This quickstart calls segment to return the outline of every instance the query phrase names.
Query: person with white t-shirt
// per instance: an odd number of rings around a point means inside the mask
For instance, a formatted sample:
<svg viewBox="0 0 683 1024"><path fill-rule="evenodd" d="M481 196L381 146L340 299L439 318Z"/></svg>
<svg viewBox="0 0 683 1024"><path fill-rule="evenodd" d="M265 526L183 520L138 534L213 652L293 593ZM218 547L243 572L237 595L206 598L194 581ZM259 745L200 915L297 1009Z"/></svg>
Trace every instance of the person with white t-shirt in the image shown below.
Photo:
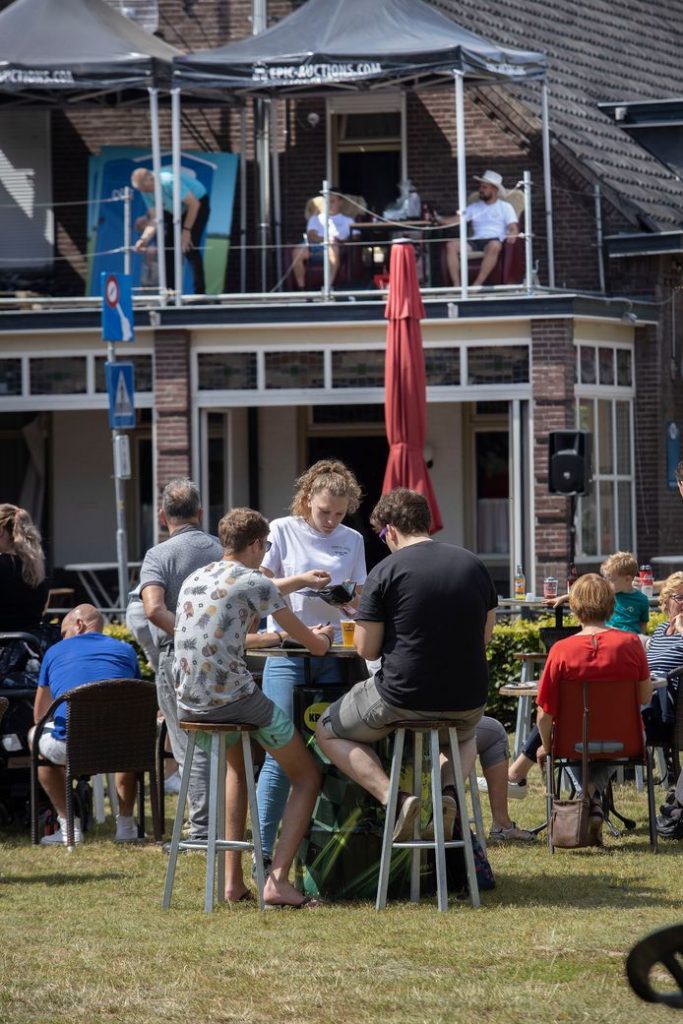
<svg viewBox="0 0 683 1024"><path fill-rule="evenodd" d="M363 535L341 523L347 513L357 511L362 493L354 475L341 461L321 460L309 468L298 480L289 516L271 521L269 538L271 545L261 564L261 572L274 580L276 585L293 576L313 571L329 573L331 585L352 581L355 585L354 598L361 593L366 573ZM264 856L270 856L289 791L289 782L275 760L267 754L258 782L258 800ZM293 712L293 687L304 682L304 668L302 659L267 659L263 679L263 693L292 718ZM322 599L306 593L292 592L287 599L297 617L309 627L330 622L335 628L335 641L340 642L340 619L349 615L348 609L331 606ZM311 661L311 680L316 685L333 685L342 682L343 663L337 659L313 657ZM272 616L268 622L268 630L280 629Z"/></svg>
<svg viewBox="0 0 683 1024"><path fill-rule="evenodd" d="M294 248L292 254L292 270L297 286L301 289L305 288L306 265L312 255L322 254L324 238L324 225L322 213L314 213L308 220L306 228L306 244ZM340 212L342 197L332 191L329 196L329 255L331 284L335 280L340 264L340 251L338 243L349 238L354 219Z"/></svg>
<svg viewBox="0 0 683 1024"><path fill-rule="evenodd" d="M487 280L497 262L504 240L515 240L519 231L517 215L512 205L503 199L508 194L503 187L501 174L488 169L482 177L475 176L475 180L479 181L479 200L467 206L464 214L466 221L472 225L472 236L468 242L468 250L483 252L480 269L471 287L479 287ZM449 239L446 243L446 256L449 275L455 287L460 287L460 239ZM444 225L457 225L461 221L458 213L453 217L442 217L436 214L437 223Z"/></svg>

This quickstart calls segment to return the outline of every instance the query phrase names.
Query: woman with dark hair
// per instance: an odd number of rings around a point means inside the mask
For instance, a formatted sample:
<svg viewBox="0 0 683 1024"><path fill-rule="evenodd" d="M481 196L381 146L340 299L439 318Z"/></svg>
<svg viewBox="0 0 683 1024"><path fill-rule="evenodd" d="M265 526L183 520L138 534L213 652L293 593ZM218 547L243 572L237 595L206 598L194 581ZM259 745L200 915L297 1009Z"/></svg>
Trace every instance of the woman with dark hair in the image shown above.
<svg viewBox="0 0 683 1024"><path fill-rule="evenodd" d="M8 503L2 503L0 507L0 631L31 631L39 626L47 599L48 587L46 579L44 554L42 550L40 533L25 510Z"/></svg>
<svg viewBox="0 0 683 1024"><path fill-rule="evenodd" d="M640 704L648 703L652 692L652 684L643 646L637 635L606 626L606 620L612 615L614 607L614 591L608 582L596 573L582 575L573 585L570 594L570 607L582 626L579 633L557 642L551 647L539 685L537 721L542 743L536 757L541 763L550 748L553 722L559 710L559 689L564 681L586 679L620 680L639 683ZM600 842L603 818L602 791L615 769L609 765L589 765L589 779L581 781L591 799L591 831L596 843Z"/></svg>

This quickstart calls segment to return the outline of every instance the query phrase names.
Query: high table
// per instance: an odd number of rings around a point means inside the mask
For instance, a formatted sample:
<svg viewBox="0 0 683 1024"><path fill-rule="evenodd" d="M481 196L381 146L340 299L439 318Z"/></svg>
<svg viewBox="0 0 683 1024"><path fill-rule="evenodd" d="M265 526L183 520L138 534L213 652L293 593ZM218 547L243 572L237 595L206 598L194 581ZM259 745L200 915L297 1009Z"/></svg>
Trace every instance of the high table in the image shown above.
<svg viewBox="0 0 683 1024"><path fill-rule="evenodd" d="M103 575L118 570L118 562L90 562L88 563L74 563L63 566L65 570L76 573L92 604L103 612L113 614L125 610L127 599L127 594L122 595L118 594L118 578L116 585L116 590L112 591L107 588ZM142 561L128 561L129 579L129 589L133 588L142 564Z"/></svg>
<svg viewBox="0 0 683 1024"><path fill-rule="evenodd" d="M303 647L275 647L249 649L245 652L249 659L284 658L303 659L305 685L309 687L313 685L311 673L311 659L316 656ZM347 661L345 676L349 677L354 663L349 659L357 660L360 656L354 647L345 647L340 644L333 644L323 657L330 657ZM347 681L347 689L357 680Z"/></svg>
<svg viewBox="0 0 683 1024"><path fill-rule="evenodd" d="M512 614L517 611L521 614L525 610L532 611L540 614L544 612L548 614L554 611L555 619L555 626L560 629L563 625L564 609L565 605L560 605L553 609L550 601L539 596L535 596L521 600L514 598L498 598L498 608L509 609L508 614Z"/></svg>
<svg viewBox="0 0 683 1024"><path fill-rule="evenodd" d="M431 261L428 248L425 244L434 225L428 220L417 219L402 221L379 221L355 222L351 228L351 244L359 241L364 246L381 249L382 255L381 271L386 274L388 253L393 242L400 237L409 239L415 246L419 281L421 285L427 286L431 285ZM372 264L374 270L374 251Z"/></svg>
<svg viewBox="0 0 683 1024"><path fill-rule="evenodd" d="M347 679L339 684L316 685L311 678L311 653L303 648L263 648L247 651L248 656L265 664L265 658L301 658L304 664L305 683L294 687L294 721L308 747L322 762L323 777L320 795L296 861L297 878L305 892L311 895L326 895L338 898L375 898L382 844L384 816L377 801L336 767L322 758L314 742L314 734L317 722L332 702L336 701L361 677L368 674L355 649L334 644L325 656L344 659ZM402 850L392 858L390 889L393 897L407 899L410 892L410 851ZM377 745L382 762L388 765L390 760L388 743L384 739Z"/></svg>

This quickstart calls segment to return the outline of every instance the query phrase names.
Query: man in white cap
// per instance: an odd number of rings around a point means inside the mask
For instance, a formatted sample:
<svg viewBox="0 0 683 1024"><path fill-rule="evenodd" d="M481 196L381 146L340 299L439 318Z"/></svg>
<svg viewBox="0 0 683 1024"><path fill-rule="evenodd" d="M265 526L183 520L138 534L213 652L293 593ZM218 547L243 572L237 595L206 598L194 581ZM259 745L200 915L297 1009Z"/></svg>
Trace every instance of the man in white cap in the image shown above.
<svg viewBox="0 0 683 1024"><path fill-rule="evenodd" d="M466 221L472 223L472 236L468 241L469 250L483 253L479 271L471 287L481 286L488 278L496 264L505 239L513 240L518 234L517 214L511 204L505 201L506 191L503 186L501 175L492 170L487 170L482 177L475 176L475 180L479 181L479 200L467 206L464 214ZM454 286L460 288L460 239L447 240L446 251L448 271ZM460 220L459 213L452 217L440 217L437 213L436 222L445 225L457 225Z"/></svg>

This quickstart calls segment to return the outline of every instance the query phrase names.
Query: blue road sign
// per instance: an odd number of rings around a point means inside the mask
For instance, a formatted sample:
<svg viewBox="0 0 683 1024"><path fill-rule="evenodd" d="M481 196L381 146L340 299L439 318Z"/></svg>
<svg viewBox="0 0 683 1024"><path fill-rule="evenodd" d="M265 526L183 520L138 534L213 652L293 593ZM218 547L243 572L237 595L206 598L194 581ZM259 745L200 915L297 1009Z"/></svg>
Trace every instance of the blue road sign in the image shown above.
<svg viewBox="0 0 683 1024"><path fill-rule="evenodd" d="M129 275L102 272L100 276L102 299L102 339L107 342L124 341L134 341L134 328L131 279Z"/></svg>
<svg viewBox="0 0 683 1024"><path fill-rule="evenodd" d="M132 363L106 361L105 366L105 373L109 402L109 424L112 429L117 430L134 428L136 424L136 418L134 402L135 397L134 386L134 367Z"/></svg>

